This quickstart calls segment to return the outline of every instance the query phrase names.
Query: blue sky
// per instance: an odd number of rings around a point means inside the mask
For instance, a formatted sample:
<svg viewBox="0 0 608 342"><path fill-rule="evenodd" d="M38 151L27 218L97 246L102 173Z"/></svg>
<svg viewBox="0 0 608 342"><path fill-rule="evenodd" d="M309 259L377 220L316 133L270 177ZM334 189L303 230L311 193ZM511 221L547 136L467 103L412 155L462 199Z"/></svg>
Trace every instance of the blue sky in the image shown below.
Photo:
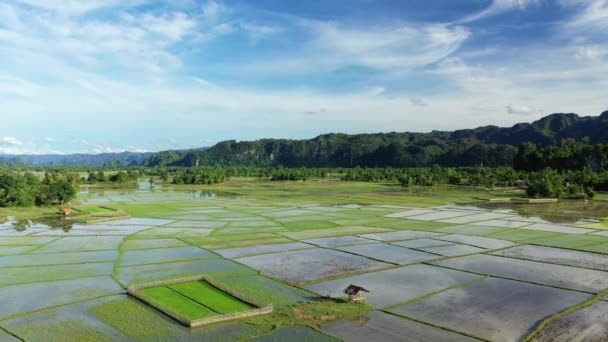
<svg viewBox="0 0 608 342"><path fill-rule="evenodd" d="M0 153L49 153L146 151L207 146L225 139L250 140L264 137L307 138L329 132L361 133L366 132L450 130L492 124L504 126L531 121L553 112L574 112L584 115L597 115L608 108L608 0L337 0L333 1L235 0L195 1L191 0L0 0Z"/></svg>

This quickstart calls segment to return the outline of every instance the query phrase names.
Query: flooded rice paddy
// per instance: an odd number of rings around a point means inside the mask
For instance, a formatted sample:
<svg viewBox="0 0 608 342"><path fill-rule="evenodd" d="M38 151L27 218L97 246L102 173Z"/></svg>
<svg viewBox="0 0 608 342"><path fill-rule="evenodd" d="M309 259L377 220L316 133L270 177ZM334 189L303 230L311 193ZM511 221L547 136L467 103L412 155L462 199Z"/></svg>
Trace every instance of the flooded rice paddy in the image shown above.
<svg viewBox="0 0 608 342"><path fill-rule="evenodd" d="M599 218L608 217L608 206L603 202L568 202L537 205L519 204L451 204L422 208L392 204L365 204L364 195L356 195L359 201L328 205L305 201L245 198L228 193L141 188L135 191L82 192L81 197L84 203L108 203L130 210L133 218L89 224L76 223L51 218L23 220L3 216L0 227L0 341L23 340L38 341L92 340L149 341L231 340L356 341L378 340L387 341L516 341L525 339L546 320L548 324L534 336L535 341L605 341L608 322L608 231ZM125 295L127 285L206 274L250 298L282 308L324 296L342 298L344 288L353 283L371 291L364 296L374 311L353 319L319 327L259 326L236 322L189 330L155 310ZM572 312L557 316L569 308Z"/></svg>

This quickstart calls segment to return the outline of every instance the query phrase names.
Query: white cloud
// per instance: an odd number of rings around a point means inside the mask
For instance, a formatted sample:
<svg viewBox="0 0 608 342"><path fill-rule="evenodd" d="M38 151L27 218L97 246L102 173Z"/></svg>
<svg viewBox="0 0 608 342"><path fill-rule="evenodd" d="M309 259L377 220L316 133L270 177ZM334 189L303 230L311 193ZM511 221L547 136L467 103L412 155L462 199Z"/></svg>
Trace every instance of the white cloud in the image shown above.
<svg viewBox="0 0 608 342"><path fill-rule="evenodd" d="M492 0L491 4L486 8L478 12L465 17L461 19L456 21L456 23L469 23L475 21L507 12L513 10L525 10L529 7L533 6L537 6L541 4L543 0Z"/></svg>
<svg viewBox="0 0 608 342"><path fill-rule="evenodd" d="M572 18L564 23L563 30L576 33L589 34L601 34L601 36L605 37L605 30L608 29L608 0L560 0L560 5L567 7L576 7L580 8Z"/></svg>
<svg viewBox="0 0 608 342"><path fill-rule="evenodd" d="M533 108L524 105L516 104L511 104L506 107L507 111L509 114L518 115L529 115L535 113L537 110Z"/></svg>
<svg viewBox="0 0 608 342"><path fill-rule="evenodd" d="M340 68L352 66L366 67L384 71L395 70L404 71L426 66L436 62L452 54L468 39L471 34L467 28L460 26L448 26L436 23L413 25L406 24L359 28L347 27L337 22L325 22L310 20L298 20L294 28L310 38L295 50L290 50L281 56L270 59L253 61L242 68L246 71L262 73L295 73L328 71Z"/></svg>
<svg viewBox="0 0 608 342"><path fill-rule="evenodd" d="M49 137L45 138L45 141L49 143L56 143L57 141L57 139Z"/></svg>
<svg viewBox="0 0 608 342"><path fill-rule="evenodd" d="M604 57L608 56L608 48L604 47L600 45L596 44L597 45L580 46L576 48L575 56L582 60L597 61L601 61Z"/></svg>
<svg viewBox="0 0 608 342"><path fill-rule="evenodd" d="M414 105L419 106L425 106L429 105L422 99L417 97L412 97L414 98L410 98L410 102Z"/></svg>
<svg viewBox="0 0 608 342"><path fill-rule="evenodd" d="M202 7L202 13L205 18L210 19L214 19L216 18L226 11L226 7L220 3L215 1L207 1Z"/></svg>
<svg viewBox="0 0 608 342"><path fill-rule="evenodd" d="M19 146L24 144L18 139L13 137L7 136L3 136L5 137L0 137L0 144L7 145Z"/></svg>

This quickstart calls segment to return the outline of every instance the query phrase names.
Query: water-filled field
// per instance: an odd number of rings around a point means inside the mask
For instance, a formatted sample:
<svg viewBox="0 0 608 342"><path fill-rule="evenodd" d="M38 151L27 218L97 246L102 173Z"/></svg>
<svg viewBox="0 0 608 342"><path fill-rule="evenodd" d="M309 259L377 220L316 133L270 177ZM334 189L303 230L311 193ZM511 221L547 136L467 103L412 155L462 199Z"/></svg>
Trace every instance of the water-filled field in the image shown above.
<svg viewBox="0 0 608 342"><path fill-rule="evenodd" d="M84 224L32 218L29 222L2 215L0 230L0 340L57 341L77 340L172 341L198 340L393 341L519 341L529 337L538 341L605 340L608 323L608 230L601 220L608 212L602 200L585 205L578 202L534 205L474 204L471 193L416 193L369 184L309 182L305 183L229 185L223 190L188 191L143 189L130 192L81 193L82 202L105 203L130 211L131 219ZM128 285L205 275L257 302L273 304L276 312L271 318L249 319L190 329L125 293ZM196 282L148 289L143 294L196 318L247 310L250 305ZM344 288L353 283L370 291L364 295L369 306L342 302Z"/></svg>

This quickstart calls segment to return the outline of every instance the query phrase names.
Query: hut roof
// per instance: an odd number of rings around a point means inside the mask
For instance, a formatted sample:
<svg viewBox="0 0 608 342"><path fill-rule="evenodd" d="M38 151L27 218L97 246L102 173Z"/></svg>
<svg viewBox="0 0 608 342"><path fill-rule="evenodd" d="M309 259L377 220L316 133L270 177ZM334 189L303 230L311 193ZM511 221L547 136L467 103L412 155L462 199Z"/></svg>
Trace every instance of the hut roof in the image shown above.
<svg viewBox="0 0 608 342"><path fill-rule="evenodd" d="M367 292L369 293L370 291L362 287L351 284L349 286L344 289L344 293L347 295L351 296L359 294L361 292Z"/></svg>

